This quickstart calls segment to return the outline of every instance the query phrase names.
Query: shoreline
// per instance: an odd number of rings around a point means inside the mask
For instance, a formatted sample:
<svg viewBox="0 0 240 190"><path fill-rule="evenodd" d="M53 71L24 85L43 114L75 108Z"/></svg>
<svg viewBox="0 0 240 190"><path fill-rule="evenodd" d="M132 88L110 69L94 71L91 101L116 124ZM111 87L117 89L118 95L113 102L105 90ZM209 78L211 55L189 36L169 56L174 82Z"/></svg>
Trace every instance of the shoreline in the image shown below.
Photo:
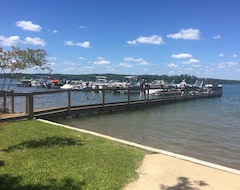
<svg viewBox="0 0 240 190"><path fill-rule="evenodd" d="M39 121L44 122L50 124L59 126L85 133L101 137L123 144L136 147L137 148L142 149L148 151L153 153L151 154L160 154L178 159L190 162L204 166L212 168L226 172L238 175L240 175L240 170L224 166L209 162L201 160L183 155L174 153L167 151L143 145L131 142L126 140L120 139L106 135L101 134L96 132L89 131L84 129L75 128L70 126L54 122L42 119L36 119Z"/></svg>
<svg viewBox="0 0 240 190"><path fill-rule="evenodd" d="M200 160L182 155L142 145L128 141L112 137L94 132L82 129L75 128L70 126L61 124L46 120L38 119L39 121L58 126L97 136L126 145L133 146L137 148L145 150L151 152L148 154L146 154L140 166L137 171L138 175L138 179L127 184L123 186L122 190L156 190L185 189L208 190L240 190L240 170L235 169Z"/></svg>

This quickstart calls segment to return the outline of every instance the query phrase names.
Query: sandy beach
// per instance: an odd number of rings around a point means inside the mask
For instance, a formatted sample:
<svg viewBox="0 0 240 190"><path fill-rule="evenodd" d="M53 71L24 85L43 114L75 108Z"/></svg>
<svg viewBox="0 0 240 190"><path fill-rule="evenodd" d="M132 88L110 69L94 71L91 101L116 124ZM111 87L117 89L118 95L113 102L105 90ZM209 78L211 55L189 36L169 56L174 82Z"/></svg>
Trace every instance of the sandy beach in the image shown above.
<svg viewBox="0 0 240 190"><path fill-rule="evenodd" d="M166 155L160 154L150 154L146 155L140 168L138 169L139 177L136 181L129 183L123 190L173 190L240 190L240 175L206 166Z"/></svg>

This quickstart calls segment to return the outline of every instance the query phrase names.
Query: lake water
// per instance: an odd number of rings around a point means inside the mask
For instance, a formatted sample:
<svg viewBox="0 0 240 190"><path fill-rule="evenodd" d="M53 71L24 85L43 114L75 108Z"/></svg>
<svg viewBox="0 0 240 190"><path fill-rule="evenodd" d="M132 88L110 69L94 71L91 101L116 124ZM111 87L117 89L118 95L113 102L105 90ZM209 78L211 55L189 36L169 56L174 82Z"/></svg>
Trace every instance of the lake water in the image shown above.
<svg viewBox="0 0 240 190"><path fill-rule="evenodd" d="M57 122L69 125L74 127L88 130L123 139L137 143L169 151L222 165L240 170L240 85L223 85L223 96L219 98L201 99L181 102L135 110L130 110L115 112L104 114L95 114L77 117L69 119L58 119Z"/></svg>
<svg viewBox="0 0 240 190"><path fill-rule="evenodd" d="M141 144L188 156L240 170L240 85L223 85L223 96L219 98L200 99L155 106L142 109L119 111L110 113L83 115L69 119L63 118L56 118L56 122L66 124L78 128L89 130ZM14 91L19 91L24 92L46 90L41 88L33 88L23 87L25 88L14 87Z"/></svg>

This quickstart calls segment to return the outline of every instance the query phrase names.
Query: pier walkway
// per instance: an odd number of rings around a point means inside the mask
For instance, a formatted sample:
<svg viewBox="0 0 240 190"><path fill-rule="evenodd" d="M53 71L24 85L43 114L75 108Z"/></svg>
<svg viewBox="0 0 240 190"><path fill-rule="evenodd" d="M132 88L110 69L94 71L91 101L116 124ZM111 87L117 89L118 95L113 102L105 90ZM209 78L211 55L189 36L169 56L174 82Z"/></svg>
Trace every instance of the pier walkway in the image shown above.
<svg viewBox="0 0 240 190"><path fill-rule="evenodd" d="M52 116L67 116L83 114L94 112L102 112L127 109L134 109L146 106L153 106L163 104L196 99L218 97L222 96L222 87L210 87L212 88L192 89L187 92L182 97L180 88L164 89L165 88L158 89L160 93L153 95L149 93L150 89L145 89L146 94L144 99L140 99L139 93L141 89L134 89L134 94L132 89L124 89L124 93L116 92L108 89L72 90L52 90L27 93L0 92L0 101L1 121L27 119L40 118L44 118Z"/></svg>

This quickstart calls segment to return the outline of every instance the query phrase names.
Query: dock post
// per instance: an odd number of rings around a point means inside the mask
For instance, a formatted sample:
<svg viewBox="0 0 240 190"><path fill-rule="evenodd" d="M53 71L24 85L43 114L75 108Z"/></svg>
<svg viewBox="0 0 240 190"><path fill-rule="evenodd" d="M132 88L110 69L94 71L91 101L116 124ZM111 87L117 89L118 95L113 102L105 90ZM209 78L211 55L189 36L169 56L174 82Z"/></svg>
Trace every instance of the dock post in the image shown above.
<svg viewBox="0 0 240 190"><path fill-rule="evenodd" d="M67 112L67 116L70 116L71 104L71 92L70 94L71 90L69 90L67 91L68 95L68 105Z"/></svg>
<svg viewBox="0 0 240 190"><path fill-rule="evenodd" d="M148 84L147 89L147 102L149 102L149 88L150 88Z"/></svg>
<svg viewBox="0 0 240 190"><path fill-rule="evenodd" d="M104 109L105 103L105 89L102 89L102 106Z"/></svg>
<svg viewBox="0 0 240 190"><path fill-rule="evenodd" d="M15 112L14 107L15 107L14 104L14 92L11 92L11 113L13 114Z"/></svg>
<svg viewBox="0 0 240 190"><path fill-rule="evenodd" d="M3 113L6 113L7 111L7 107L6 109L7 103L7 93L4 93L2 97L3 97L2 108L1 108Z"/></svg>
<svg viewBox="0 0 240 190"><path fill-rule="evenodd" d="M33 119L33 109L34 111L33 106L34 106L33 99L33 93L27 93L26 98L26 112L28 115L28 119Z"/></svg>
<svg viewBox="0 0 240 190"><path fill-rule="evenodd" d="M128 91L128 107L130 104L130 89L126 90Z"/></svg>
<svg viewBox="0 0 240 190"><path fill-rule="evenodd" d="M162 88L163 92L163 99L165 99L165 91L164 87Z"/></svg>

